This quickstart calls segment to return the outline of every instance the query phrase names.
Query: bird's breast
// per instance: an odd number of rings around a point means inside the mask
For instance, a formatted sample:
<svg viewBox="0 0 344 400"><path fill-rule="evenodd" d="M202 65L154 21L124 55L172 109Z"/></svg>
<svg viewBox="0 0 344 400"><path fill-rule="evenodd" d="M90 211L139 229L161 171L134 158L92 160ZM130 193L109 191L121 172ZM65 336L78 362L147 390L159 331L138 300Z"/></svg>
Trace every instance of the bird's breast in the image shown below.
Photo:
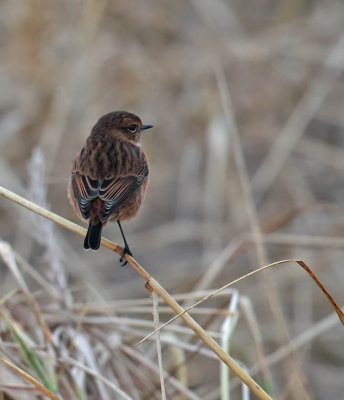
<svg viewBox="0 0 344 400"><path fill-rule="evenodd" d="M93 178L100 179L106 179L110 177L129 175L137 170L138 166L144 164L148 164L147 158L143 150L138 146L132 143L122 140L103 140L97 140L89 141L80 153L80 168L84 173Z"/></svg>

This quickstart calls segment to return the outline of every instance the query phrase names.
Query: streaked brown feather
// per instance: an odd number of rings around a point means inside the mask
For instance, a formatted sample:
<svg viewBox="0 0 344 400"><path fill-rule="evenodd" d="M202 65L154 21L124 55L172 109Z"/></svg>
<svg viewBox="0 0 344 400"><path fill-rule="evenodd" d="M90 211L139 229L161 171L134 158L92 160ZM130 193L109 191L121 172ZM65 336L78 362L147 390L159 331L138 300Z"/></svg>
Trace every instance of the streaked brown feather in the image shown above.
<svg viewBox="0 0 344 400"><path fill-rule="evenodd" d="M149 171L147 158L144 152L138 145L131 142L111 131L106 133L93 129L84 147L77 156L73 164L71 180L69 187L72 192L70 196L75 198L71 202L78 215L85 219L89 219L95 222L101 220L104 224L109 219L128 219L135 216L142 202L148 184L144 184L147 180ZM123 209L131 198L130 211ZM99 210L101 203L103 207L102 214Z"/></svg>
<svg viewBox="0 0 344 400"><path fill-rule="evenodd" d="M122 111L117 111L105 115L98 120L86 142L74 161L68 188L68 197L75 211L79 217L90 221L84 244L85 249L98 250L100 246L102 227L109 221L115 220L119 221L134 217L138 211L144 199L149 177L149 169L147 157L140 146L140 139L142 130L152 127L151 125L142 126L140 118L130 113ZM132 254L127 243L120 222L119 224L125 245L121 259L123 261L124 254ZM133 130L131 124L135 124Z"/></svg>

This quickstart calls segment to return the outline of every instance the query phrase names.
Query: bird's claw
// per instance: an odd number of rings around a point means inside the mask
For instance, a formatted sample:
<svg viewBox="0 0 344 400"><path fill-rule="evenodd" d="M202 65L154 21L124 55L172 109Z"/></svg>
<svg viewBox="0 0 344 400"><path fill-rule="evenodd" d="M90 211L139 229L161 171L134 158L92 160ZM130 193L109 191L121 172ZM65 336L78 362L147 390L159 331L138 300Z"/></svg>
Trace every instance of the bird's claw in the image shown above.
<svg viewBox="0 0 344 400"><path fill-rule="evenodd" d="M132 256L132 253L130 249L126 244L121 255L121 257L119 261L120 262L122 267L126 265L128 262L129 261L125 260L124 256L127 254L131 256Z"/></svg>

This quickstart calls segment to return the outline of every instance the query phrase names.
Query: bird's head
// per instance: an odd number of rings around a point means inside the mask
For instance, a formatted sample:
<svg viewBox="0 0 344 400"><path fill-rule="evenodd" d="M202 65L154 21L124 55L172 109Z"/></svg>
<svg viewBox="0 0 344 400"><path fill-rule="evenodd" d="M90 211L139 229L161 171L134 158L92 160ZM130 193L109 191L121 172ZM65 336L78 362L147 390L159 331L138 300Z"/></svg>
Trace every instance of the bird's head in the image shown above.
<svg viewBox="0 0 344 400"><path fill-rule="evenodd" d="M107 114L101 117L93 129L93 131L99 131L101 130L110 133L117 138L129 141L135 144L140 144L141 135L144 130L149 129L153 127L153 125L144 125L139 117L131 113L124 111L116 111Z"/></svg>

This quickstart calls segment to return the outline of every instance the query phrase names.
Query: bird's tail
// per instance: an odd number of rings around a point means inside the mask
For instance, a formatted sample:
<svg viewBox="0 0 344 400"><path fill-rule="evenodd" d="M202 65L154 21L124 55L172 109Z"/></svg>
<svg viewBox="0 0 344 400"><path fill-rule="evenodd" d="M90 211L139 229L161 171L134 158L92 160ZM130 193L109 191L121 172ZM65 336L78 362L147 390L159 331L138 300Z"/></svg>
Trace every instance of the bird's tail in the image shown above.
<svg viewBox="0 0 344 400"><path fill-rule="evenodd" d="M84 248L87 249L98 250L100 246L101 236L103 224L100 222L93 224L90 221L88 229L84 242Z"/></svg>

